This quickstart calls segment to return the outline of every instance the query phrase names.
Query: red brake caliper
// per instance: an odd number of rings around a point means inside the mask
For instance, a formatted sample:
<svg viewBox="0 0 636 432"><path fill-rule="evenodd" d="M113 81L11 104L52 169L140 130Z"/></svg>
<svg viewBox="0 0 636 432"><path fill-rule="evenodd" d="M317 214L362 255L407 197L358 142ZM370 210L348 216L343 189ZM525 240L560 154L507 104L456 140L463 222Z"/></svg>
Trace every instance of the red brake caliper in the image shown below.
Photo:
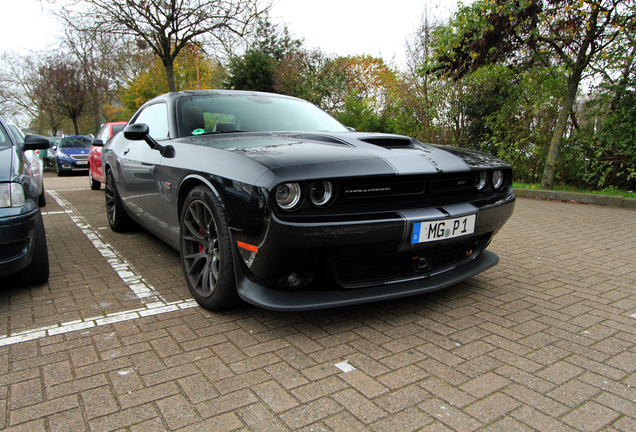
<svg viewBox="0 0 636 432"><path fill-rule="evenodd" d="M200 243L199 246L199 253L203 252L204 248L203 244ZM204 231L200 228L199 227L199 232L200 234L204 234Z"/></svg>

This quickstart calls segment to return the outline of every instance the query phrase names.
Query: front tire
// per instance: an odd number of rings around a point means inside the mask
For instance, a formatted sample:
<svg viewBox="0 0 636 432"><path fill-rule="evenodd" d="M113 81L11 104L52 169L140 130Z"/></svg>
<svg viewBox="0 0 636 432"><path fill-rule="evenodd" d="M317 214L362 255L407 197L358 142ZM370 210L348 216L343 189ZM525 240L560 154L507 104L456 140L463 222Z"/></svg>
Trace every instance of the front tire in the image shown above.
<svg viewBox="0 0 636 432"><path fill-rule="evenodd" d="M18 279L21 284L25 285L42 284L48 281L49 275L49 264L47 243L44 225L41 213L38 210L37 221L34 239L32 247L33 249L33 256L30 264L18 274Z"/></svg>
<svg viewBox="0 0 636 432"><path fill-rule="evenodd" d="M133 222L129 215L126 213L117 190L114 178L111 170L109 169L106 174L105 193L107 216L110 228L116 232L122 232L130 229L133 224Z"/></svg>
<svg viewBox="0 0 636 432"><path fill-rule="evenodd" d="M227 309L236 305L239 301L234 274L234 268L227 217L218 199L208 187L200 185L194 188L188 195L183 206L180 226L181 248L181 261L188 288L195 299L203 308L213 311Z"/></svg>
<svg viewBox="0 0 636 432"><path fill-rule="evenodd" d="M101 187L101 182L97 181L93 178L92 171L91 167L89 165L89 169L88 176L90 188L93 190L99 190Z"/></svg>

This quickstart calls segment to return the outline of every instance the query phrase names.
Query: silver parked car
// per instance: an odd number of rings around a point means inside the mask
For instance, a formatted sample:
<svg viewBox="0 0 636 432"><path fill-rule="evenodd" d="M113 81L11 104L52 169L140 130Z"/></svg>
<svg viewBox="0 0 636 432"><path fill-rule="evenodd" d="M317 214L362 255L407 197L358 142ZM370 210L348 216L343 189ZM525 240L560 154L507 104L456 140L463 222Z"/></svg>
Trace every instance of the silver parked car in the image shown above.
<svg viewBox="0 0 636 432"><path fill-rule="evenodd" d="M43 160L40 156L40 151L44 152L47 150L25 150L24 154L29 162L31 173L37 185L39 194L38 203L40 207L44 207L46 203L45 191L44 187L43 178L44 167ZM20 145L24 145L25 139L23 133L15 124L8 124L9 129L14 138Z"/></svg>

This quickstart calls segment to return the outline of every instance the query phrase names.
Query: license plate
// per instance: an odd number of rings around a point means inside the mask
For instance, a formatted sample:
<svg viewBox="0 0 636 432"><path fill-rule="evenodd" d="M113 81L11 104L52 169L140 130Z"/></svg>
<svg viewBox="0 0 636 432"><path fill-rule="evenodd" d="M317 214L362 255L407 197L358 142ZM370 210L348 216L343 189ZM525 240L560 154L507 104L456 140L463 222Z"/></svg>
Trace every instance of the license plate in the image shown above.
<svg viewBox="0 0 636 432"><path fill-rule="evenodd" d="M76 165L86 165L87 163L87 161L76 161Z"/></svg>
<svg viewBox="0 0 636 432"><path fill-rule="evenodd" d="M412 240L412 244L428 242L454 238L474 233L475 228L476 214L466 216L457 218L429 221L415 222L413 226Z"/></svg>

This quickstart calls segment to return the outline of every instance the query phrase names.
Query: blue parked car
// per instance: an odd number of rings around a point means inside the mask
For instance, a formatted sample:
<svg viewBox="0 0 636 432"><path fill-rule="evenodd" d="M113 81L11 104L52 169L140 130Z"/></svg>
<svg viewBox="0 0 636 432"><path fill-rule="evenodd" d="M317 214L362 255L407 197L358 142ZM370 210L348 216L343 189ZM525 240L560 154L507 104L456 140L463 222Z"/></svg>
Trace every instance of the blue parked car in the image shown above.
<svg viewBox="0 0 636 432"><path fill-rule="evenodd" d="M83 171L88 172L88 156L91 145L94 139L87 136L69 136L61 139L57 147L55 157L55 164L57 175L61 176L67 173L78 171Z"/></svg>
<svg viewBox="0 0 636 432"><path fill-rule="evenodd" d="M7 124L0 117L0 279L14 274L20 283L27 284L45 283L48 279L49 271L48 252L45 231L41 213L38 204L38 188L30 169L30 164L24 155L25 151L45 150L50 146L46 138L35 135L27 135L22 143L18 142L9 131ZM0 286L7 286L2 281Z"/></svg>

